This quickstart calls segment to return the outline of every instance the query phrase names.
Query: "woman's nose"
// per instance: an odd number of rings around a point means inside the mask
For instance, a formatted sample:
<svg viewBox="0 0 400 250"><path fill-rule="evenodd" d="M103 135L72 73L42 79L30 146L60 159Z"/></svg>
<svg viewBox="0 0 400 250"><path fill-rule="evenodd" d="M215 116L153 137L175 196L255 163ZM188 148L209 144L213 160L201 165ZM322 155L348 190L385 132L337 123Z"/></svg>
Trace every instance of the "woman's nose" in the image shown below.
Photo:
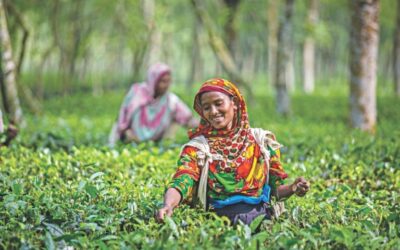
<svg viewBox="0 0 400 250"><path fill-rule="evenodd" d="M211 106L210 110L211 112L211 114L215 114L219 112L218 111L216 107L215 106Z"/></svg>

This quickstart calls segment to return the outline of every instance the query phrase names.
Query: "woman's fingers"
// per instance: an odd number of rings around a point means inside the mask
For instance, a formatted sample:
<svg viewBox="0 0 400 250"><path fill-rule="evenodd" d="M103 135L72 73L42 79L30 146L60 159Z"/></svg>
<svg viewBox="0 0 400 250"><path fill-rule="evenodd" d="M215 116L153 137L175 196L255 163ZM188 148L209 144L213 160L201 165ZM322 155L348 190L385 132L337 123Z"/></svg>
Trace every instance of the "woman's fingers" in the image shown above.
<svg viewBox="0 0 400 250"><path fill-rule="evenodd" d="M297 178L296 178L295 182L297 183L306 182L308 181L302 176L301 176Z"/></svg>
<svg viewBox="0 0 400 250"><path fill-rule="evenodd" d="M158 212L157 214L157 218L155 218L159 221L157 222L162 222L164 220L165 214L166 213L165 208L161 208Z"/></svg>
<svg viewBox="0 0 400 250"><path fill-rule="evenodd" d="M301 192L297 193L297 196L302 197L306 195L306 192Z"/></svg>
<svg viewBox="0 0 400 250"><path fill-rule="evenodd" d="M303 177L299 177L295 179L296 187L296 192L295 190L296 195L301 197L305 195L309 190L310 189L310 185L308 181Z"/></svg>
<svg viewBox="0 0 400 250"><path fill-rule="evenodd" d="M300 188L299 188L296 194L299 196L301 196L301 197L305 195L308 191L308 189Z"/></svg>
<svg viewBox="0 0 400 250"><path fill-rule="evenodd" d="M301 182L296 185L300 188L308 191L310 186L308 182Z"/></svg>
<svg viewBox="0 0 400 250"><path fill-rule="evenodd" d="M157 214L156 217L157 221L160 222L164 221L165 216L171 217L173 213L173 210L169 207L164 207L160 209L159 209Z"/></svg>
<svg viewBox="0 0 400 250"><path fill-rule="evenodd" d="M167 216L171 217L173 213L173 210L169 208L167 208L166 212Z"/></svg>

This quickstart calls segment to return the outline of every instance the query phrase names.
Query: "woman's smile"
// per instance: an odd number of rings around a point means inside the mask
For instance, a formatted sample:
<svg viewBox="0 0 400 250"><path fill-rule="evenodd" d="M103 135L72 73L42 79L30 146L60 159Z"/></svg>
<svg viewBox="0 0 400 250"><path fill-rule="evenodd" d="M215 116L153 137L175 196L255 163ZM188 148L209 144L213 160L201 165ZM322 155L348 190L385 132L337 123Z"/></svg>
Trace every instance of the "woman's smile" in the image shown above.
<svg viewBox="0 0 400 250"><path fill-rule="evenodd" d="M211 119L215 122L220 122L224 120L224 117L221 115L216 115L218 116L213 116Z"/></svg>
<svg viewBox="0 0 400 250"><path fill-rule="evenodd" d="M233 124L233 120L235 112L237 109L236 105L229 95L220 92L214 91L210 92L206 92L201 95L201 99L202 113L205 119L216 129L231 129Z"/></svg>

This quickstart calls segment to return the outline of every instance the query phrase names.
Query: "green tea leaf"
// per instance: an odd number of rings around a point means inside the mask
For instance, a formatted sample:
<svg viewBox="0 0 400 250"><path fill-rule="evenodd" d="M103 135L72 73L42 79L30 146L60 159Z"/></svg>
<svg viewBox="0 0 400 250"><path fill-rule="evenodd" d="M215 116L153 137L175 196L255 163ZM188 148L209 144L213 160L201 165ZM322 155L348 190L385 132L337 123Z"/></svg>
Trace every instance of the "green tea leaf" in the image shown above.
<svg viewBox="0 0 400 250"><path fill-rule="evenodd" d="M98 191L96 187L92 185L88 184L86 184L85 187L85 191L89 194L91 198L96 198L96 197L98 193Z"/></svg>
<svg viewBox="0 0 400 250"><path fill-rule="evenodd" d="M104 173L102 172L96 172L98 173L94 173L89 179L91 181L95 180L95 179L104 175Z"/></svg>
<svg viewBox="0 0 400 250"><path fill-rule="evenodd" d="M252 232L254 233L255 231L260 225L265 218L265 215L260 215L258 216L252 221L250 225L251 231Z"/></svg>
<svg viewBox="0 0 400 250"><path fill-rule="evenodd" d="M45 237L45 241L44 239L45 243L46 249L51 250L55 250L56 248L55 249L55 244L51 235L49 232L46 232Z"/></svg>

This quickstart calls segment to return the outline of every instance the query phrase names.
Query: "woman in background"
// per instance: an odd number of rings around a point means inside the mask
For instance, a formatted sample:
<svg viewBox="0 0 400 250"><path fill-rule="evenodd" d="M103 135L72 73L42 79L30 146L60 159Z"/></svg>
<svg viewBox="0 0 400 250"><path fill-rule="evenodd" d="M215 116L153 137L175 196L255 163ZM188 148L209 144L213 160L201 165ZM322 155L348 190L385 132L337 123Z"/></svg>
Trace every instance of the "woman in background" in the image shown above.
<svg viewBox="0 0 400 250"><path fill-rule="evenodd" d="M176 123L189 128L194 127L198 125L198 120L194 118L192 113L188 106L174 94L168 91L171 84L171 70L166 64L158 63L151 66L148 71L146 82L133 84L126 96L120 109L117 122L114 126L109 137L109 145L113 147L118 140L126 142L160 141L167 134L173 124Z"/></svg>

